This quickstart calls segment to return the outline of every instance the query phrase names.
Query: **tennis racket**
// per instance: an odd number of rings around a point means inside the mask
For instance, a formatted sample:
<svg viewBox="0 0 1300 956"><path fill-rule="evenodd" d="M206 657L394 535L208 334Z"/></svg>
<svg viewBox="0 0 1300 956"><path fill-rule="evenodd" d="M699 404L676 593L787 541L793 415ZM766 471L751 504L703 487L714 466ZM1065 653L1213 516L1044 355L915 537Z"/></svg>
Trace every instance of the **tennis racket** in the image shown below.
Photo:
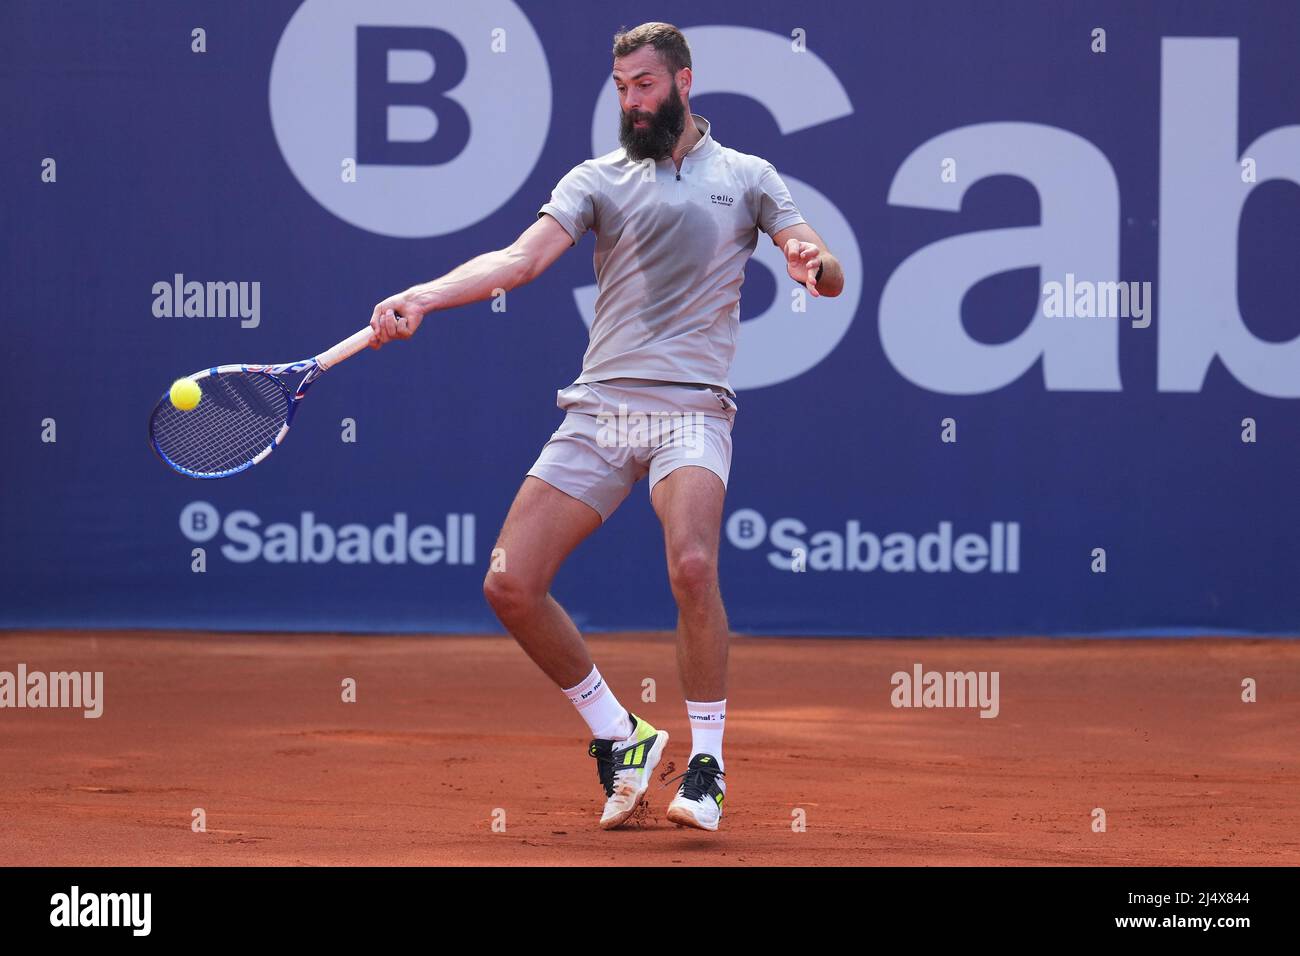
<svg viewBox="0 0 1300 956"><path fill-rule="evenodd" d="M282 442L307 391L322 373L368 346L374 333L368 326L313 358L279 365L226 365L213 367L187 376L199 385L202 395L197 407L184 412L172 404L169 391L163 395L150 416L149 437L152 448L165 463L180 474L199 479L223 478L240 473L261 462ZM299 373L305 373L295 388L291 385Z"/></svg>

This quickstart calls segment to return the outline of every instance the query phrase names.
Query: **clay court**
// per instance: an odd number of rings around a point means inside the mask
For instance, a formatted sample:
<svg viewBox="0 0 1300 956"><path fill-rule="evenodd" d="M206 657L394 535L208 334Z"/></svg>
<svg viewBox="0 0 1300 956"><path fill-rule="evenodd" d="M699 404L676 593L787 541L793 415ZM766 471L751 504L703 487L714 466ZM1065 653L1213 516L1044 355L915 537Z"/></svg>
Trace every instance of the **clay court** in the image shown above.
<svg viewBox="0 0 1300 956"><path fill-rule="evenodd" d="M655 787L638 827L605 833L595 826L602 802L581 719L508 637L405 638L141 632L59 633L8 632L0 636L4 669L104 671L104 714L95 720L69 710L6 710L0 717L0 865L884 865L1236 865L1300 863L1300 643L1242 638L1167 640L822 640L735 637L731 647L727 818L718 834L681 830L662 819L673 790ZM593 655L627 704L673 736L657 776L682 770L689 740L669 634L591 636ZM1000 714L984 720L973 710L892 708L890 676L919 662L927 669L1000 672ZM655 679L658 703L637 702L644 678ZM1241 702L1241 680L1258 682L1258 703ZM341 681L357 680L357 702L341 702ZM206 833L191 832L193 809L206 811ZM1107 832L1092 832L1092 810L1107 813ZM806 832L791 830L796 807L806 811ZM505 832L492 832L496 809L505 810Z"/></svg>

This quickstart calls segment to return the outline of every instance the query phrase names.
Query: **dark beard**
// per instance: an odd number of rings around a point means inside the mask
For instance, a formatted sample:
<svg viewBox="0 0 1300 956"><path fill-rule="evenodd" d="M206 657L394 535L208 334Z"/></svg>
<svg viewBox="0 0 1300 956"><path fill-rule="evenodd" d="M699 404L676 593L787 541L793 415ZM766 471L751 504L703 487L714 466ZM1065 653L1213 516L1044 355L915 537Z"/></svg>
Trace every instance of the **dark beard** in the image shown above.
<svg viewBox="0 0 1300 956"><path fill-rule="evenodd" d="M675 88L654 114L620 112L620 126L619 139L629 158L638 162L648 159L658 161L669 157L674 146L683 132L686 118L684 104ZM645 119L649 121L645 128L636 128L631 124L638 119Z"/></svg>

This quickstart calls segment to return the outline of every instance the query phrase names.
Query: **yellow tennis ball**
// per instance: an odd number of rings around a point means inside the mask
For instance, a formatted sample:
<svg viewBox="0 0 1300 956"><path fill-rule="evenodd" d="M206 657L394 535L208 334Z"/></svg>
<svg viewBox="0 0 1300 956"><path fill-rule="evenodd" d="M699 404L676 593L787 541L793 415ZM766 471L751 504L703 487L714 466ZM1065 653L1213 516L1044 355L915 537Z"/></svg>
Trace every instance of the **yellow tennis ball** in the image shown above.
<svg viewBox="0 0 1300 956"><path fill-rule="evenodd" d="M186 411L194 409L199 403L202 396L201 389L197 382L187 378L183 378L175 381L172 385L170 391L170 402L179 410Z"/></svg>

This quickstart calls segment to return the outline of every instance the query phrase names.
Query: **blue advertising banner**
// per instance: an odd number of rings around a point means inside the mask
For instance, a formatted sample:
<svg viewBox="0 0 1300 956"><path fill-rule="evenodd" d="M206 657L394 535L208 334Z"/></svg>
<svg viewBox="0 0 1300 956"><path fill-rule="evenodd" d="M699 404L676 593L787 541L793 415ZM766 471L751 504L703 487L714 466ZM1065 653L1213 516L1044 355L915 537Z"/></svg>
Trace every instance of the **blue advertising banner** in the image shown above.
<svg viewBox="0 0 1300 956"><path fill-rule="evenodd" d="M145 441L148 413L173 379L214 364L294 362L364 326L376 302L517 238L571 167L618 147L618 99L610 76L613 33L652 17L681 26L694 54L691 106L722 145L769 160L848 277L842 296L805 299L765 235L746 270L733 384L739 407L721 547L721 588L738 632L871 635L1299 632L1300 323L1294 295L1300 259L1300 85L1294 81L1300 7L1292 3L826 2L803 8L751 0L625 4L523 0L26 3L0 9L7 353L0 432L6 454L0 515L0 626L418 631L495 630L481 587L497 531L524 474L562 418L555 394L578 376L597 297L589 236L541 276L495 300L429 316L413 340L357 355L314 386L282 448L249 472L216 482L185 479L162 465ZM567 561L553 591L584 629L669 628L675 621L660 532L642 482L609 522Z"/></svg>

